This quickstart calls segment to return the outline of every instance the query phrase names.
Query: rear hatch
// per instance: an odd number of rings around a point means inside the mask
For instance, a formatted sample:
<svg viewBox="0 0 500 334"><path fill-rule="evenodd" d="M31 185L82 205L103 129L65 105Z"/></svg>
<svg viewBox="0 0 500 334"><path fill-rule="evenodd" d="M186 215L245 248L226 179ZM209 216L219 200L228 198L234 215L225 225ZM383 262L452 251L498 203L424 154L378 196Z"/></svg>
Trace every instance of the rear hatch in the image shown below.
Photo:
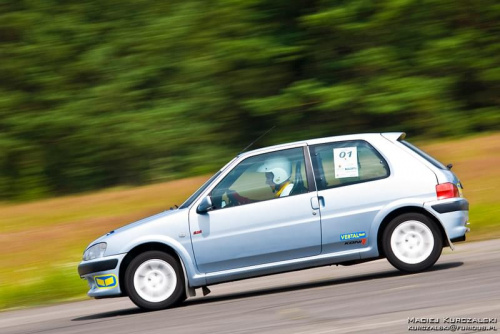
<svg viewBox="0 0 500 334"><path fill-rule="evenodd" d="M436 192L439 199L458 197L463 197L463 186L456 174L451 171L452 164L446 166L438 160L419 148L405 140L406 133L385 133L381 135L394 142L397 142L401 148L409 152L435 173L437 180Z"/></svg>

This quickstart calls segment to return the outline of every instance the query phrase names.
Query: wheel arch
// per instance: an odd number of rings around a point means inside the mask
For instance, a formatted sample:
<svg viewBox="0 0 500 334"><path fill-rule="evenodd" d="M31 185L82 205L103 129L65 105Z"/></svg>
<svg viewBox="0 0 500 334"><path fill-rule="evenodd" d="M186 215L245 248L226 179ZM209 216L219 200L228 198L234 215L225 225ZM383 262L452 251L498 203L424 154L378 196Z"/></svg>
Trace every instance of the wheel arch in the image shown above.
<svg viewBox="0 0 500 334"><path fill-rule="evenodd" d="M385 257L384 249L382 243L383 234L389 223L391 221L398 216L403 214L410 213L419 213L424 215L434 222L440 231L442 239L443 245L445 247L450 245L449 239L443 226L439 220L433 215L423 208L415 206L405 206L394 210L385 216L380 225L378 230L377 237L377 247L379 251L380 257Z"/></svg>
<svg viewBox="0 0 500 334"><path fill-rule="evenodd" d="M166 253L174 257L179 264L184 269L184 264L181 258L173 248L166 244L159 242L148 242L136 246L129 251L122 261L120 265L119 272L119 283L122 288L122 293L124 296L128 296L128 292L126 288L125 279L125 273L132 260L138 255L147 251L161 251ZM188 280L185 270L183 270L182 274L184 278L184 285Z"/></svg>

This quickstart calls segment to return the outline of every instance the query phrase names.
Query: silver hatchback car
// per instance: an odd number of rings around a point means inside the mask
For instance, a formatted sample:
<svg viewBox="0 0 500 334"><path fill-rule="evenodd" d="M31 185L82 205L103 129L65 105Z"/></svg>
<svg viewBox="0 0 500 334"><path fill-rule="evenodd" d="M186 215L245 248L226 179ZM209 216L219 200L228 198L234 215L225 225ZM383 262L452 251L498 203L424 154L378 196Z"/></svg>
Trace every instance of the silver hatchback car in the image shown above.
<svg viewBox="0 0 500 334"><path fill-rule="evenodd" d="M425 270L436 262L445 246L453 247L453 242L464 241L468 223L468 201L462 197L462 186L455 174L446 166L406 141L404 132L349 135L303 141L260 149L240 154L214 175L178 208L158 214L112 231L92 242L86 250L78 269L80 277L86 279L90 287L89 296L98 298L127 296L142 309L154 310L173 306L196 293L195 289L202 288L204 296L210 291L206 286L241 279L334 264L354 264L386 257L396 269L411 273Z"/></svg>

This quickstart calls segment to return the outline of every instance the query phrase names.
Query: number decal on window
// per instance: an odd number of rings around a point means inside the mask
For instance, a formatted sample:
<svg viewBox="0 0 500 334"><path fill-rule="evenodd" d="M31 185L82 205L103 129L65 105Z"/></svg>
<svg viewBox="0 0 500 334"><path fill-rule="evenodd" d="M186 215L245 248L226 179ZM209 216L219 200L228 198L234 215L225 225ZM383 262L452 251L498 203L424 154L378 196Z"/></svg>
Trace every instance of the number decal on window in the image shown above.
<svg viewBox="0 0 500 334"><path fill-rule="evenodd" d="M333 153L334 159L335 178L359 177L359 172L357 154L357 147L347 147L345 148L335 148Z"/></svg>
<svg viewBox="0 0 500 334"><path fill-rule="evenodd" d="M350 159L352 155L352 151L342 151L341 153L340 151L339 157L341 158L345 158L346 156L347 155Z"/></svg>

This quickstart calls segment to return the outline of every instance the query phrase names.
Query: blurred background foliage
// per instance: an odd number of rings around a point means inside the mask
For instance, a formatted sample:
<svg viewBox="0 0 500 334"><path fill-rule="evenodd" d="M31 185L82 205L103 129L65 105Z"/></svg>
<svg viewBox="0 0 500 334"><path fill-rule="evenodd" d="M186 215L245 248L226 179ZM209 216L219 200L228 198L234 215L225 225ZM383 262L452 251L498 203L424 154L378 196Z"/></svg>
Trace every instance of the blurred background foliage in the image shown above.
<svg viewBox="0 0 500 334"><path fill-rule="evenodd" d="M136 185L209 172L219 167L267 129L277 127L257 145L353 132L404 130L414 137L456 136L500 129L500 3L495 0L382 0L378 1L358 0L172 0L168 1L124 0L0 0L0 200L29 200L120 185Z"/></svg>

